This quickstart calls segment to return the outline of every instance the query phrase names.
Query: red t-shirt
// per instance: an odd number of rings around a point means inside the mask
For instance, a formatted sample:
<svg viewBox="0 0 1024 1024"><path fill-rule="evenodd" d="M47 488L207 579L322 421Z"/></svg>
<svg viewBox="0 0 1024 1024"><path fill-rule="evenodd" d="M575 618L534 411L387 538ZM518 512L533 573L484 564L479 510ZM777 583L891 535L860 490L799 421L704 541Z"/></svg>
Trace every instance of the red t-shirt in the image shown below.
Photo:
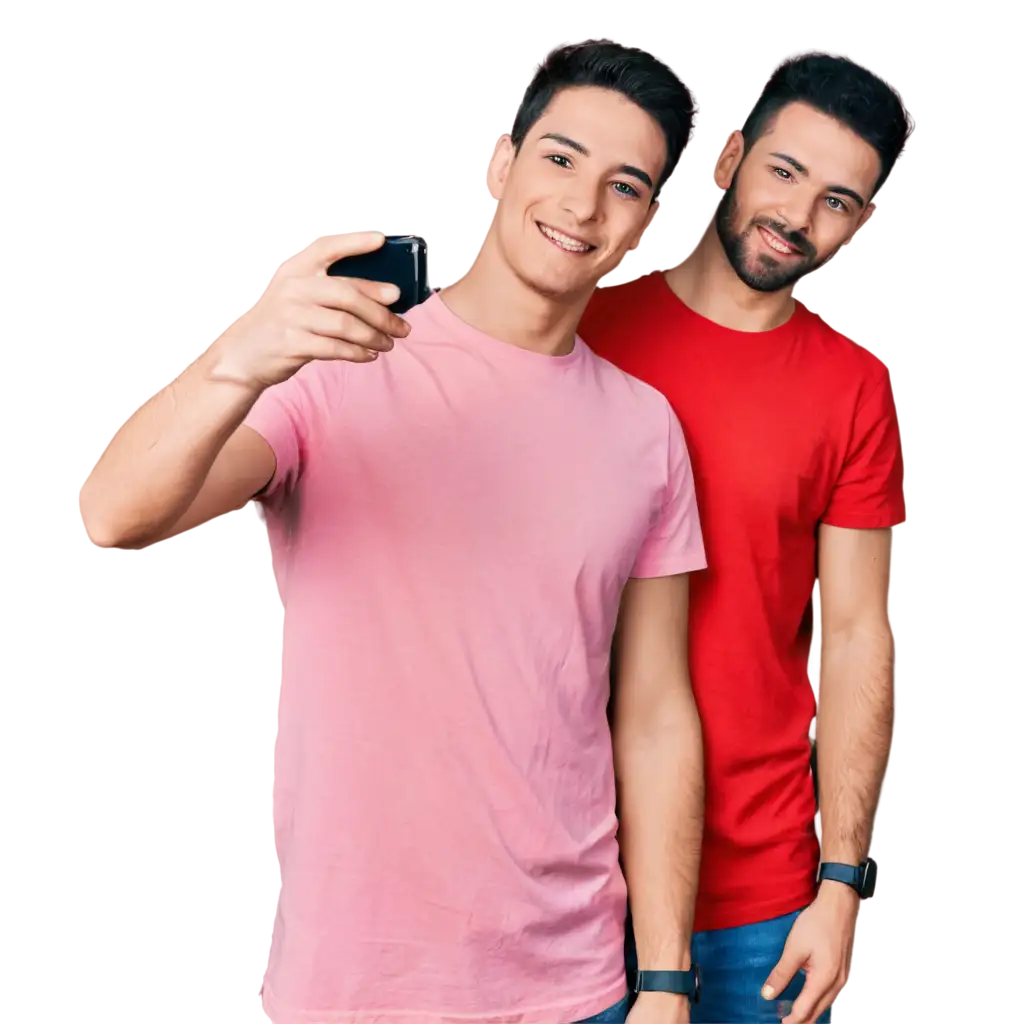
<svg viewBox="0 0 1024 1024"><path fill-rule="evenodd" d="M888 372L878 359L828 326L799 302L789 322L769 332L740 332L719 326L687 308L657 272L625 285L597 291L579 331L594 351L664 393L681 420L691 456L709 567L691 582L691 672L705 734L707 805L696 930L730 927L762 921L796 910L812 900L820 848L814 830L815 804L810 766L809 729L816 710L808 673L819 522L850 528L887 528L905 519L900 438Z"/></svg>

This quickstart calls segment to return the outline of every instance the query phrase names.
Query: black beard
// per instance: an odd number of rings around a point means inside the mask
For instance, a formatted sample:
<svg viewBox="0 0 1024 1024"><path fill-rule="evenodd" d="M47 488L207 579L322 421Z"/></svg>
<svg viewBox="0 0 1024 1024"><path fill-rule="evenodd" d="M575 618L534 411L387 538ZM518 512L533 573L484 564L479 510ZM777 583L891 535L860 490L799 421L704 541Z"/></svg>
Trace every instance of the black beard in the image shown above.
<svg viewBox="0 0 1024 1024"><path fill-rule="evenodd" d="M788 287L829 260L834 252L819 260L816 249L802 234L790 231L776 221L760 218L752 222L741 232L737 231L734 223L736 216L736 175L716 210L715 227L724 251L736 275L752 290L769 293L778 291ZM759 256L753 270L747 252L749 242L758 224L764 224L805 257L798 262L787 260L785 264L766 255Z"/></svg>

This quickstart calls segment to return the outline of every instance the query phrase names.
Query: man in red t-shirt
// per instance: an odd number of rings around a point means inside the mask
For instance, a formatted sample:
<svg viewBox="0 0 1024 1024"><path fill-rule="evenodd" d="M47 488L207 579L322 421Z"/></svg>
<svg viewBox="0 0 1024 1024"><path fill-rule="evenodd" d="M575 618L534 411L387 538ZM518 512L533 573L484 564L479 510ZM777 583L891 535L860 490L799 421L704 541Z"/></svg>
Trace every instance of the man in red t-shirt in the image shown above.
<svg viewBox="0 0 1024 1024"><path fill-rule="evenodd" d="M731 134L715 168L715 182L726 191L716 216L694 252L676 268L596 293L579 332L598 353L665 393L682 422L692 457L709 567L692 579L691 668L706 739L707 809L693 956L703 971L703 994L692 1021L825 1020L849 969L858 904L874 883L867 850L890 744L893 712L893 642L886 611L892 526L904 520L901 446L888 372L878 359L830 327L791 295L798 279L830 260L872 215L875 196L905 144L911 125L899 97L887 84L848 60L813 54L786 62L773 75L742 129ZM816 709L807 671L812 629L812 589L821 580L822 660L816 743L822 818L821 848L813 828L816 808L810 728Z"/></svg>

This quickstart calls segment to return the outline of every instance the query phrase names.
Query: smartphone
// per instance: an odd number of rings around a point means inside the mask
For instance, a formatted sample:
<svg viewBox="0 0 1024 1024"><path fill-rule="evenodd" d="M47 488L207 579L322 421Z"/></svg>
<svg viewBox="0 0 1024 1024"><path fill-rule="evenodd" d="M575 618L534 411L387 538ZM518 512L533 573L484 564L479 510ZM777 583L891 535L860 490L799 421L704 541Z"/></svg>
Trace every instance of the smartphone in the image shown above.
<svg viewBox="0 0 1024 1024"><path fill-rule="evenodd" d="M337 260L327 268L327 275L362 279L395 284L401 291L399 299L388 307L395 313L402 314L425 300L431 293L427 277L426 243L421 237L407 235L403 236L388 236L382 246L374 251Z"/></svg>

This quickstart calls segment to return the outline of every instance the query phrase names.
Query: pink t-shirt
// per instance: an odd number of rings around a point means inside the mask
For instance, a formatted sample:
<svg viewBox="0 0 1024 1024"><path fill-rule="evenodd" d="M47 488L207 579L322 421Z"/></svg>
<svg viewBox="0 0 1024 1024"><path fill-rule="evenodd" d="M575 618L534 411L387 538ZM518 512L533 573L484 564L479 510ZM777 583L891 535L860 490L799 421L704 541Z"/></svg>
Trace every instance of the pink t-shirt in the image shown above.
<svg viewBox="0 0 1024 1024"><path fill-rule="evenodd" d="M407 315L413 332L374 364L315 362L262 396L247 419L277 454L277 470L264 497L276 576L285 611L283 670L274 798L275 831L283 883L262 1000L274 1024L570 1021L600 1012L625 995L622 945L626 888L620 871L611 741L607 718L609 651L621 593L627 578L678 574L705 566L687 451L678 422L662 395L594 355L581 340L567 357L544 356L488 337L459 320L436 294Z"/></svg>

